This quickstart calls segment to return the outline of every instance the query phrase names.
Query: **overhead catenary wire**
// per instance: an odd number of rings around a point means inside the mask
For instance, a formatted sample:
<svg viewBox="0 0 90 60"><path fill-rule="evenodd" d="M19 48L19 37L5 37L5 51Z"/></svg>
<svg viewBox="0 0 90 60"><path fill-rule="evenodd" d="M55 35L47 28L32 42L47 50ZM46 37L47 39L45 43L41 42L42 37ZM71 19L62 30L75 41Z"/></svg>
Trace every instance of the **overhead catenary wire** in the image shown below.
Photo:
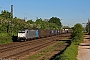
<svg viewBox="0 0 90 60"><path fill-rule="evenodd" d="M81 11L87 18L88 20L89 18L89 17L85 12L81 10Z"/></svg>

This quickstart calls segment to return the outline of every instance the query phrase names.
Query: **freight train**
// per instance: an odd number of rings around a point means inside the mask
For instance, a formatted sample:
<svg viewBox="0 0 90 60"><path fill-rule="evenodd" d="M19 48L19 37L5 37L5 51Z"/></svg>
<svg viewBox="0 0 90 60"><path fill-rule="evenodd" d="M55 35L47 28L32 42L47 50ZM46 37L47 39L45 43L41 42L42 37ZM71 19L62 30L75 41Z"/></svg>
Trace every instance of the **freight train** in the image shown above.
<svg viewBox="0 0 90 60"><path fill-rule="evenodd" d="M57 35L59 35L63 33L68 33L68 30L45 30L33 29L22 29L24 30L19 30L18 33L18 39L16 40L21 41L27 41L29 39L39 38L52 36Z"/></svg>

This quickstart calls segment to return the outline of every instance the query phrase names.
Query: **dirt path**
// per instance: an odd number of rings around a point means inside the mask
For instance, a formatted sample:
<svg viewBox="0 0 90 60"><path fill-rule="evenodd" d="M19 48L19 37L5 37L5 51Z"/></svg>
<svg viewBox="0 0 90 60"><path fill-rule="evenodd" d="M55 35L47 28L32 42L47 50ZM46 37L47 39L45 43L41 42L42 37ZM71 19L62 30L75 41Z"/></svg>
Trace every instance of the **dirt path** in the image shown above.
<svg viewBox="0 0 90 60"><path fill-rule="evenodd" d="M90 60L90 36L88 35L84 35L84 40L80 45L78 48L78 51L77 60Z"/></svg>

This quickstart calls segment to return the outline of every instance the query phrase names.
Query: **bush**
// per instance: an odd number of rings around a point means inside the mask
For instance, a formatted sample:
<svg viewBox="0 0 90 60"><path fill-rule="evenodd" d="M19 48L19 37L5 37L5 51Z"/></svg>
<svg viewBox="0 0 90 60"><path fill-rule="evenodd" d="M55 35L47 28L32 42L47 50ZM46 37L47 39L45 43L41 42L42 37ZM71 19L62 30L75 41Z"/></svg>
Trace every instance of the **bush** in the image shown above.
<svg viewBox="0 0 90 60"><path fill-rule="evenodd" d="M0 44L2 44L11 43L12 41L12 37L6 33L0 33Z"/></svg>
<svg viewBox="0 0 90 60"><path fill-rule="evenodd" d="M83 31L84 29L81 24L76 24L73 29L73 31L71 35L72 39L72 41L78 43L76 42L81 42L83 39Z"/></svg>

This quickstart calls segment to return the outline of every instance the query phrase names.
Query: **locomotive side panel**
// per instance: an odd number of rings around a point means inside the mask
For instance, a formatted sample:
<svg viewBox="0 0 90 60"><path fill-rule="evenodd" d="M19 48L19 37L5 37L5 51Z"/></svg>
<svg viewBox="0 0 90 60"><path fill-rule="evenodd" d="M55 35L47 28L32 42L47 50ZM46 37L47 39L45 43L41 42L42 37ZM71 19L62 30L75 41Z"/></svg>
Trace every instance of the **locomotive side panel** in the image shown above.
<svg viewBox="0 0 90 60"><path fill-rule="evenodd" d="M32 39L36 37L36 30L29 30L29 35L28 39Z"/></svg>

